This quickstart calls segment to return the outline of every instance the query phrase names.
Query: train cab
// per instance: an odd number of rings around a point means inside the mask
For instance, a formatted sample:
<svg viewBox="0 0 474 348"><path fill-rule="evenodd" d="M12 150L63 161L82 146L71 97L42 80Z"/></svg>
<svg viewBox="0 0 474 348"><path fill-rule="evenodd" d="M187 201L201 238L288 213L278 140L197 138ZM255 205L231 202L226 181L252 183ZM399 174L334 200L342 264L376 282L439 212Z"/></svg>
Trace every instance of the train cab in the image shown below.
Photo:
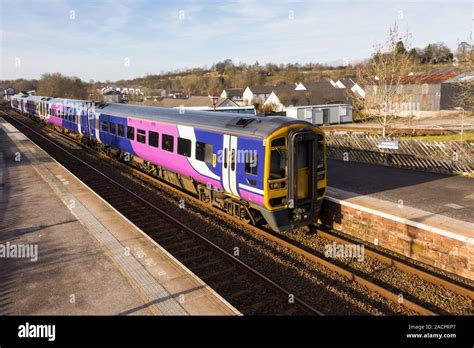
<svg viewBox="0 0 474 348"><path fill-rule="evenodd" d="M310 124L294 124L279 130L267 138L267 145L265 179L265 208L261 213L272 228L281 231L313 223L317 218L325 192L326 182L325 148L324 133L318 128Z"/></svg>

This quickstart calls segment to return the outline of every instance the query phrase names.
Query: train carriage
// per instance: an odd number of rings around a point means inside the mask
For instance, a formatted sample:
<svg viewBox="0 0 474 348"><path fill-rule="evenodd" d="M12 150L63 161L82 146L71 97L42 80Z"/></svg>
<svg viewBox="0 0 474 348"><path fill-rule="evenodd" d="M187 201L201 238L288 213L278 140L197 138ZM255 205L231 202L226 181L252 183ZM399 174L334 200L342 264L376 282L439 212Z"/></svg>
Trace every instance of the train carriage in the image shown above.
<svg viewBox="0 0 474 348"><path fill-rule="evenodd" d="M263 117L191 110L183 110L134 105L97 103L93 104L87 101L52 98L48 101L48 122L79 137L99 150L123 159L129 159L144 170L196 196L201 200L221 209L238 218L255 224L263 219L275 230L281 231L313 223L317 218L326 187L325 145L323 131L308 122L280 117Z"/></svg>

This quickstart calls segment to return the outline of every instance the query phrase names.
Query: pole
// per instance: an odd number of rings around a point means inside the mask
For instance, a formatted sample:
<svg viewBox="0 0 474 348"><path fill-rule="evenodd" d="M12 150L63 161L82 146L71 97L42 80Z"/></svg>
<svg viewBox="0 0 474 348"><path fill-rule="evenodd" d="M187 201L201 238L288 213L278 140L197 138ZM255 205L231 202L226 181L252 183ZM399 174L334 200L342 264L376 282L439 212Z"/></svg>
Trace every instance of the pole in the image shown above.
<svg viewBox="0 0 474 348"><path fill-rule="evenodd" d="M463 107L462 111L461 128L461 146L463 146L463 142L464 126L464 113L465 111Z"/></svg>

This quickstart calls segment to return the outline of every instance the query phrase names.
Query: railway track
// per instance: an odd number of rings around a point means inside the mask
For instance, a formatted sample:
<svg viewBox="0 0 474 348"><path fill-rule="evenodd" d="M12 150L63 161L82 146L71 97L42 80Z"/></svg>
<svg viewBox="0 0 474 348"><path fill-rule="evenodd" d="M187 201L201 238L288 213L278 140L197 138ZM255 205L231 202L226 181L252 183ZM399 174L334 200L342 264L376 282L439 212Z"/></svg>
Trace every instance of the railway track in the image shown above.
<svg viewBox="0 0 474 348"><path fill-rule="evenodd" d="M456 279L452 279L442 274L435 274L435 272L428 271L419 266L413 265L406 261L394 256L389 256L381 251L377 250L366 243L365 255L375 258L387 265L392 266L402 271L419 277L429 282L443 287L455 293L469 298L474 300L474 287ZM327 229L318 228L316 233L322 237L340 244L345 244L360 243L362 242L346 236L342 236L340 232Z"/></svg>
<svg viewBox="0 0 474 348"><path fill-rule="evenodd" d="M245 315L263 314L267 315L324 315L320 311L307 304L253 268L201 235L198 231L172 216L162 209L112 178L72 153L70 149L64 147L36 131L17 119L6 116L11 123L47 152L55 154L55 159L73 173L94 191L141 229L190 269L217 292L223 296Z"/></svg>
<svg viewBox="0 0 474 348"><path fill-rule="evenodd" d="M417 299L406 296L400 301L400 291L386 287L362 274L336 262L329 260L309 249L292 241L284 236L279 236L269 231L267 231L245 224L245 228L249 229L254 233L268 240L282 248L288 249L310 261L324 266L337 273L377 293L388 300L400 304L414 312L426 315L433 315L439 313L439 311L433 310L433 306L427 305ZM424 279L439 285L444 286L451 290L464 296L472 295L469 289L465 287L437 277L429 273L418 270L415 272L413 267L403 263L369 250L368 255L372 257L376 257L386 263L408 272L416 273ZM172 242L168 247L164 242L157 241L175 256L182 261L180 254L185 254L185 250L193 247L193 243L177 242L174 246ZM349 241L323 231L318 230L318 234L325 238L341 243L348 243ZM146 175L148 179L160 184L170 190L177 192L177 190L169 185L140 172L141 176ZM287 299L290 293L272 282L272 288L277 290ZM319 311L314 311L312 307L301 300L301 304L304 309L303 312L308 309L314 313L321 314ZM200 205L205 209L210 209L192 196L186 197L195 204ZM234 221L240 225L243 224L238 220L218 211L214 212L220 214L228 220ZM217 288L208 281L205 276L201 278L222 295L226 290L220 291L217 283ZM117 162L119 166L126 167L137 174L138 170L122 163ZM192 256L190 261L195 260L197 265L203 265L202 261L196 256ZM217 281L222 280L223 273L214 272ZM175 232L171 232L168 236L171 241ZM214 265L213 260L203 263L205 264ZM254 309L247 313L261 313ZM263 308L262 305L255 304L254 307ZM150 231L150 236L159 238L153 235L154 231ZM139 208L134 215L140 215ZM181 225L177 230L184 229ZM115 203L120 207L120 201ZM181 256L186 260L186 255ZM180 195L184 194L179 190ZM115 200L120 200L116 196ZM121 207L123 209L127 209L127 207ZM206 256L206 251L202 253ZM240 265L240 267L245 267L245 265ZM194 235L194 238L200 238ZM241 261L237 259L232 261L235 261ZM140 223L136 224L140 227ZM212 281L212 274L210 278Z"/></svg>

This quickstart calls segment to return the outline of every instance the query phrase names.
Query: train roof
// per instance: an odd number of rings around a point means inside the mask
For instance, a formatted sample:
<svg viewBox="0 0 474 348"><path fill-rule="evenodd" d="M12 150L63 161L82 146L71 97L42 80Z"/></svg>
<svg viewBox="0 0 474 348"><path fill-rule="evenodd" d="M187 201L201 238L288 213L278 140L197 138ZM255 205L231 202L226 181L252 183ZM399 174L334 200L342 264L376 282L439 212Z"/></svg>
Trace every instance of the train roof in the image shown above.
<svg viewBox="0 0 474 348"><path fill-rule="evenodd" d="M292 119L282 116L258 116L225 112L203 111L174 108L164 108L158 107L123 104L98 104L96 107L96 112L117 116L144 119L197 127L201 127L221 131L234 131L238 133L264 137L268 136L280 128L292 124L298 124L313 125L306 121Z"/></svg>

